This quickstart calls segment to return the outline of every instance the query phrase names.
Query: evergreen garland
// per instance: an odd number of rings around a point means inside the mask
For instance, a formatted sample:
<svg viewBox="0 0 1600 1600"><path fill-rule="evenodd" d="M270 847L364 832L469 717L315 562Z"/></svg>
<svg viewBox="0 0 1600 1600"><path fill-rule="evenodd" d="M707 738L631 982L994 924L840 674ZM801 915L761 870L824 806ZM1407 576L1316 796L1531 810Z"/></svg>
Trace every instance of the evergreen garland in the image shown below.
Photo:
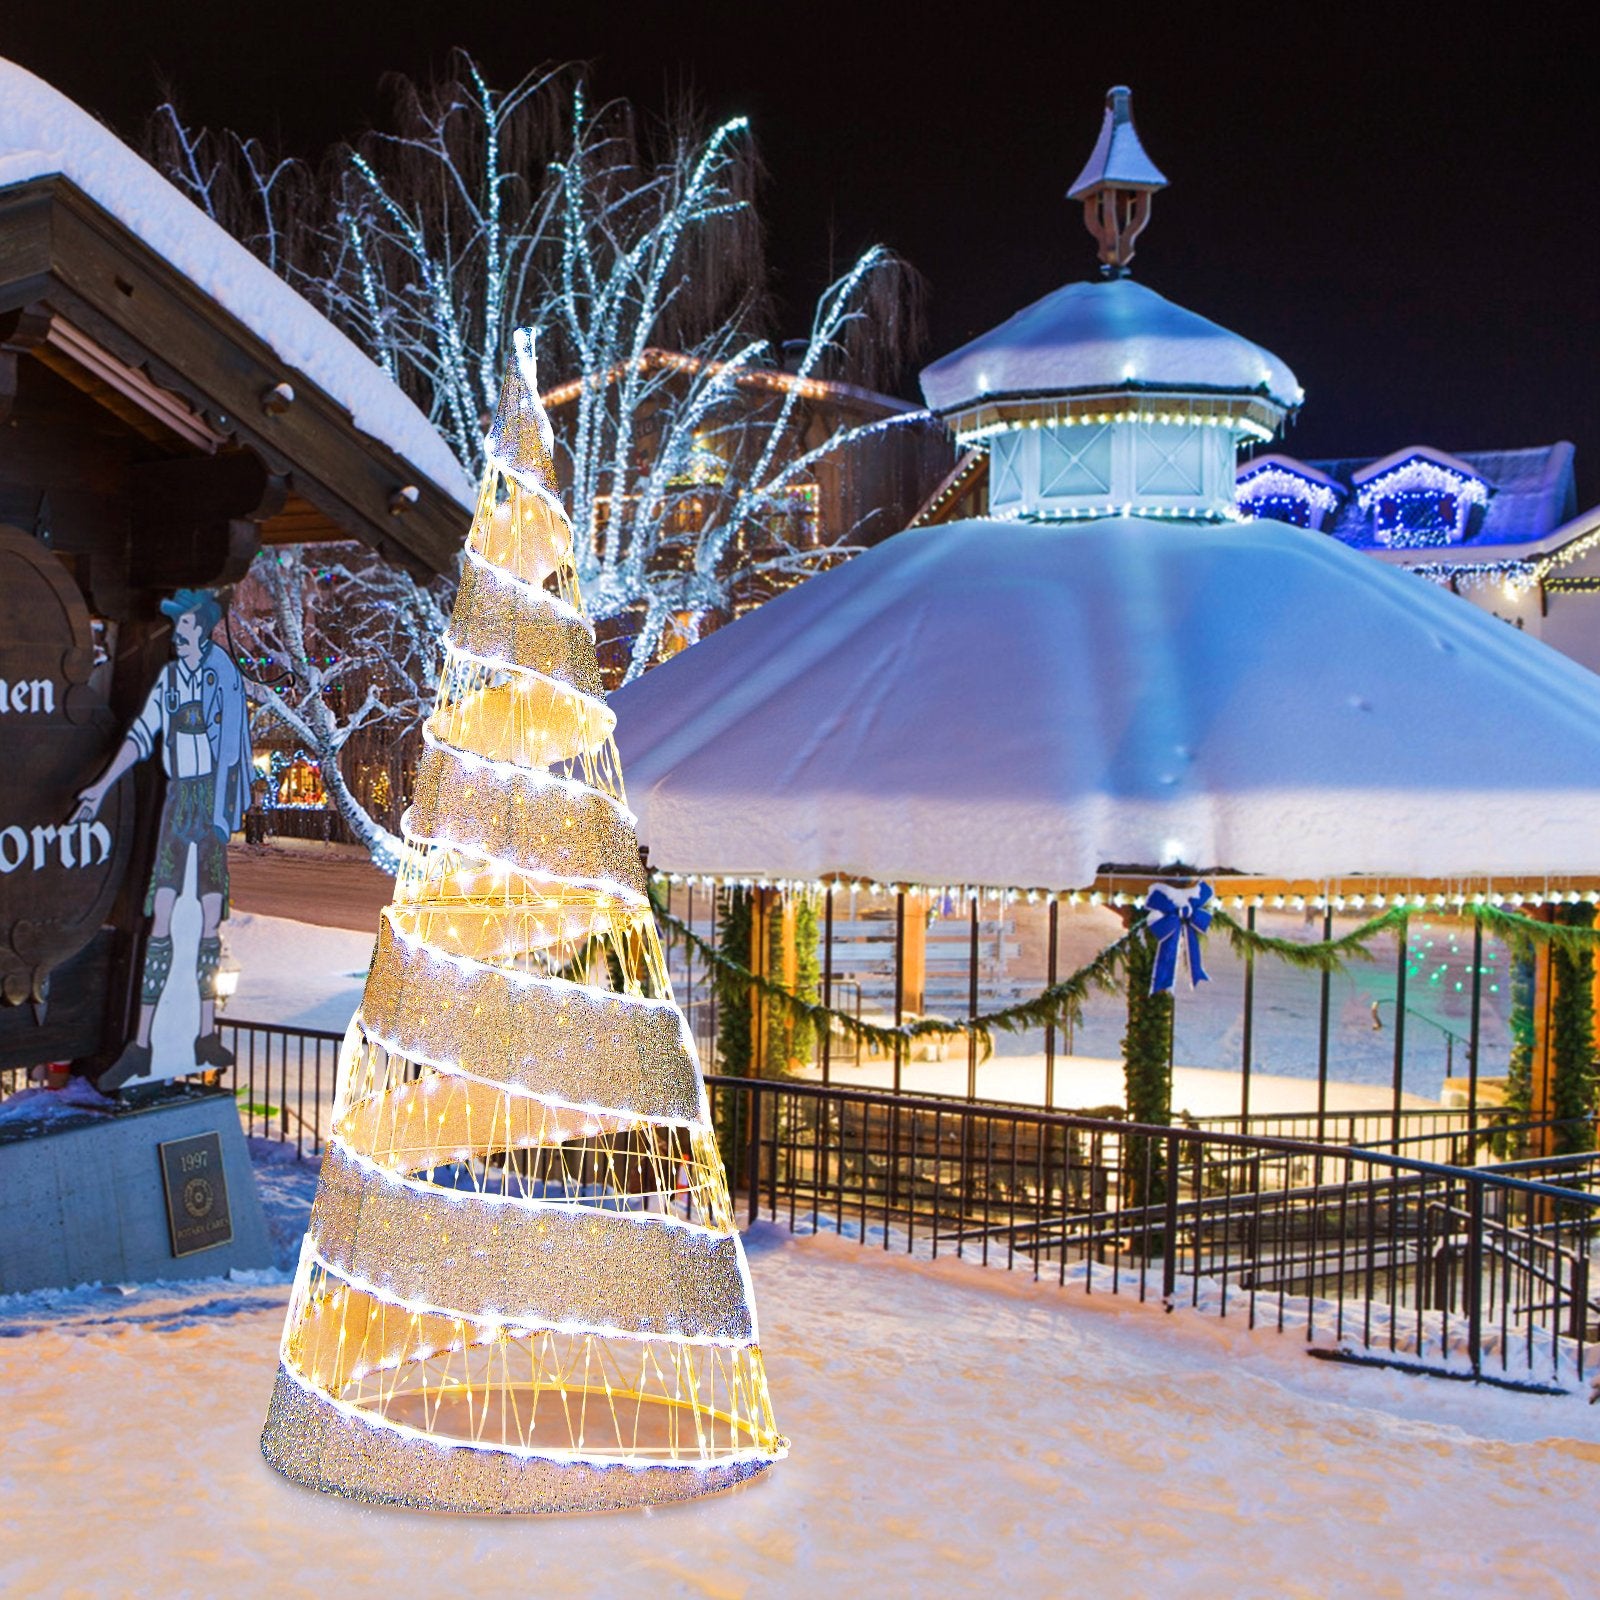
<svg viewBox="0 0 1600 1600"><path fill-rule="evenodd" d="M795 1013L779 993L768 991L762 1002L764 1012L761 1042L761 1076L784 1076L789 1073L791 1062L791 1042ZM765 972L781 984L784 966L784 919L780 905L771 905L765 918Z"/></svg>
<svg viewBox="0 0 1600 1600"><path fill-rule="evenodd" d="M1557 942L1552 946L1551 961L1555 992L1552 1004L1550 1114L1555 1121L1553 1154L1561 1155L1593 1148L1594 1131L1591 1118L1595 1108L1595 1023L1593 1003L1594 957L1592 948L1574 951ZM1588 929L1594 915L1590 907L1569 905L1558 909L1557 917L1564 926Z"/></svg>
<svg viewBox="0 0 1600 1600"><path fill-rule="evenodd" d="M752 892L732 886L718 890L715 914L719 949L728 952L725 961L713 964L713 982L717 1008L717 1066L724 1075L749 1077L752 1060L751 1006L748 983L740 981L741 975L748 977L747 966L752 954L753 914ZM662 896L657 898L657 918L689 937L703 955L713 948L694 937L688 928L667 913Z"/></svg>
<svg viewBox="0 0 1600 1600"><path fill-rule="evenodd" d="M744 920L718 918L719 943L713 946L667 908L664 894L653 890L657 921L714 969L719 1003L719 1035L726 1016L744 1029L743 1059L748 1061L750 1052L748 1021L738 1022L738 1005L743 1000L746 1019L750 991L780 1001L794 1017L808 1019L815 1028L830 1025L889 1055L898 1041L902 1044L920 1037L976 1032L987 1053L992 1047L992 1031L1017 1033L1081 1018L1081 1007L1093 991L1115 992L1126 961L1132 935L1114 941L1080 970L1029 999L970 1019L923 1018L894 1027L858 1021L852 1014L804 998L732 956L729 947L749 951L751 943L748 891L727 891L745 897Z"/></svg>
<svg viewBox="0 0 1600 1600"><path fill-rule="evenodd" d="M1250 928L1219 908L1212 911L1212 926L1221 928L1234 951L1241 955L1269 955L1289 965L1308 970L1340 971L1350 959L1372 960L1371 940L1384 933L1398 930L1403 937L1410 913L1404 908L1392 908L1366 921L1351 931L1332 940L1304 942L1267 935Z"/></svg>
<svg viewBox="0 0 1600 1600"><path fill-rule="evenodd" d="M1122 1041L1126 1087L1126 1105L1129 1121L1166 1126L1171 1121L1171 1084L1170 1045L1175 1003L1171 992L1149 993L1156 956L1156 941L1141 936L1137 927L1129 933L1126 969L1127 993L1127 1027ZM1136 1206L1158 1203L1165 1196L1163 1148L1143 1135L1127 1139L1127 1178L1131 1203Z"/></svg>
<svg viewBox="0 0 1600 1600"><path fill-rule="evenodd" d="M816 898L810 894L799 898L795 915L796 970L796 994L803 1002L814 1003L820 999L821 964L819 958L819 927ZM791 1059L802 1065L811 1061L817 1049L818 1029L814 1015L808 1012L795 1013L792 1020L790 1040Z"/></svg>
<svg viewBox="0 0 1600 1600"><path fill-rule="evenodd" d="M1548 944L1574 955L1593 952L1600 947L1600 930L1590 926L1595 909L1584 903L1557 908L1558 921L1548 923L1502 907L1480 906L1463 909L1462 915L1476 914L1481 916L1486 927L1498 931L1508 943Z"/></svg>
<svg viewBox="0 0 1600 1600"><path fill-rule="evenodd" d="M749 988L721 966L713 966L712 977L717 1016L716 1035L717 1067L722 1074L732 1077L751 1077L752 1059L752 1010ZM718 943L739 952L748 960L751 950L753 927L752 892L732 886L717 890L714 912ZM724 1167L729 1174L742 1174L749 1131L747 1097L735 1093L724 1114L714 1118L717 1142ZM658 916L665 919L664 892L659 893L653 879L650 884Z"/></svg>
<svg viewBox="0 0 1600 1600"><path fill-rule="evenodd" d="M1531 942L1517 934L1510 942L1510 1008L1509 1025L1511 1041L1505 1099L1508 1122L1522 1125L1532 1120L1532 1066L1536 1037L1534 1010L1535 982L1535 953ZM1493 1153L1502 1158L1520 1155L1524 1139L1523 1134L1498 1134L1492 1142Z"/></svg>

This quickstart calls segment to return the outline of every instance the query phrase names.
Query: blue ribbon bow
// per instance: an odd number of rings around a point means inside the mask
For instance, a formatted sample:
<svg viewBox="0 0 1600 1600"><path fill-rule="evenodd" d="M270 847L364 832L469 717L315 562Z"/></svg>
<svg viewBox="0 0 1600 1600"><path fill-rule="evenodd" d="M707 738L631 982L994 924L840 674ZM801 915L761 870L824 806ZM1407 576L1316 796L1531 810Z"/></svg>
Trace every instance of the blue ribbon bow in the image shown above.
<svg viewBox="0 0 1600 1600"><path fill-rule="evenodd" d="M1201 935L1209 928L1213 914L1205 908L1214 895L1209 884L1201 883L1187 890L1164 884L1154 886L1147 892L1145 930L1156 942L1156 957L1150 988L1150 994L1169 992L1174 988L1180 944L1184 949L1192 988L1208 978L1201 961Z"/></svg>

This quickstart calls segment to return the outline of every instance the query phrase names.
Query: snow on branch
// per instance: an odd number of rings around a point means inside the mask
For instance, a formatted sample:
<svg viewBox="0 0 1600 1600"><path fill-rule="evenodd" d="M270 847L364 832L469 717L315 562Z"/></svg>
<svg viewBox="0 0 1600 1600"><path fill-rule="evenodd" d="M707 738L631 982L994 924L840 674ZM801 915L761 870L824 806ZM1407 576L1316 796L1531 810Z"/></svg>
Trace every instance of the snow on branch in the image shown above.
<svg viewBox="0 0 1600 1600"><path fill-rule="evenodd" d="M189 129L169 104L152 120L151 153L180 187L284 275L360 345L422 407L471 477L482 468L482 435L518 326L535 325L564 492L575 526L584 599L612 647L611 670L630 679L655 662L670 636L690 635L848 552L862 527L822 526L815 468L874 439L884 424L849 425L826 397L830 383L883 383L920 337L920 302L916 276L882 246L868 249L820 297L805 344L782 363L765 326L772 298L755 198L758 164L745 118L708 127L686 110L647 125L625 101L591 107L580 73L569 67L541 67L505 91L492 88L472 58L457 53L444 76L428 86L397 79L392 125L330 152L319 169L271 159L257 142Z"/></svg>

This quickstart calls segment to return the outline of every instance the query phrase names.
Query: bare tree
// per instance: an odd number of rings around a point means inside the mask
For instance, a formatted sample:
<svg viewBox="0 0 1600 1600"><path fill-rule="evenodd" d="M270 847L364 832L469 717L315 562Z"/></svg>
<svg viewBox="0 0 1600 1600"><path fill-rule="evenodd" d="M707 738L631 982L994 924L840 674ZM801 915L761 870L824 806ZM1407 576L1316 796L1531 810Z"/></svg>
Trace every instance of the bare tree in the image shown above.
<svg viewBox="0 0 1600 1600"><path fill-rule="evenodd" d="M260 686L256 731L266 737L280 729L317 764L325 790L342 819L383 870L397 871L403 842L372 817L352 791L339 759L353 734L388 723L409 728L428 715L437 685L438 643L446 622L452 586L442 579L426 586L357 545L273 547L263 551L235 591L228 621L236 645L251 658L249 674Z"/></svg>
<svg viewBox="0 0 1600 1600"><path fill-rule="evenodd" d="M621 645L620 676L631 679L661 657L672 634L689 637L734 613L738 599L782 589L854 548L859 527L818 530L795 517L796 498L825 460L860 447L877 432L924 419L916 411L853 427L817 406L819 380L876 383L899 366L921 336L918 279L890 251L873 247L821 295L804 347L784 366L767 332L771 306L756 195L758 160L743 118L707 128L688 108L648 125L623 101L592 109L573 68L540 68L506 91L492 90L471 58L458 53L445 76L427 87L397 77L393 126L330 151L318 167L271 158L255 139L190 129L170 101L152 118L146 143L154 161L201 207L308 297L377 361L437 425L470 476L482 468L482 436L518 326L537 327L544 392L568 397L555 411L558 462L575 527L584 598L604 637ZM352 608L314 650L307 641L325 622L291 614L309 595L303 558L267 551L251 574L273 619L269 653L296 673L296 687L268 709L321 764L326 787L353 830L387 860L393 837L366 815L338 772L337 753L358 726L421 711L432 684L432 660L402 689L389 663L342 719L330 710L328 670L358 675L371 650L359 633L376 614ZM437 599L394 572L392 602L406 617L434 617Z"/></svg>
<svg viewBox="0 0 1600 1600"><path fill-rule="evenodd" d="M312 171L303 161L272 155L259 140L231 132L189 128L175 103L169 99L154 112L145 129L145 152L180 192L272 269L293 281L300 280L307 266L305 254L319 227L317 190Z"/></svg>
<svg viewBox="0 0 1600 1600"><path fill-rule="evenodd" d="M730 612L735 578L782 588L847 548L856 529L835 529L823 545L795 539L792 493L819 461L911 416L854 428L838 425L806 445L808 379L871 376L899 360L916 331L915 280L893 254L875 246L824 293L793 377L774 404L751 404L752 379L774 374L774 349L760 331L767 312L766 271L753 195L758 167L744 118L707 129L682 111L650 140L625 102L590 111L582 84L560 69L535 73L502 95L489 89L471 59L459 57L455 76L425 92L401 83L398 133L368 135L348 157L332 234L339 244L312 292L427 408L470 473L480 469L483 414L492 407L515 325L537 326L544 384L577 392L558 418L558 454L575 526L586 602L599 626L626 618L632 627L624 676L631 678L657 660L669 625ZM709 453L718 463L713 476L695 468Z"/></svg>

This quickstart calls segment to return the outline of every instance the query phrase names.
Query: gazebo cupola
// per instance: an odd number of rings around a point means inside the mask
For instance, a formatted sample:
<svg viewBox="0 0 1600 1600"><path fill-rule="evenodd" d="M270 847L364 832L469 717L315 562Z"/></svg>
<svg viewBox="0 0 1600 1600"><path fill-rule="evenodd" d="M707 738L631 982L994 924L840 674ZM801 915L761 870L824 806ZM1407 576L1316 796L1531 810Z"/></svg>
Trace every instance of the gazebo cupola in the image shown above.
<svg viewBox="0 0 1600 1600"><path fill-rule="evenodd" d="M1291 370L1270 352L1147 289L1127 276L1135 240L1148 220L1151 196L1167 182L1143 150L1132 120L1130 90L1110 90L1099 140L1068 196L1083 202L1087 226L1100 245L1102 279L1066 285L923 370L921 381L927 404L942 415L962 445L985 445L989 454L989 511L992 516L1044 521L1122 515L1221 520L1235 517L1235 460L1240 445L1270 440L1304 396Z"/></svg>

